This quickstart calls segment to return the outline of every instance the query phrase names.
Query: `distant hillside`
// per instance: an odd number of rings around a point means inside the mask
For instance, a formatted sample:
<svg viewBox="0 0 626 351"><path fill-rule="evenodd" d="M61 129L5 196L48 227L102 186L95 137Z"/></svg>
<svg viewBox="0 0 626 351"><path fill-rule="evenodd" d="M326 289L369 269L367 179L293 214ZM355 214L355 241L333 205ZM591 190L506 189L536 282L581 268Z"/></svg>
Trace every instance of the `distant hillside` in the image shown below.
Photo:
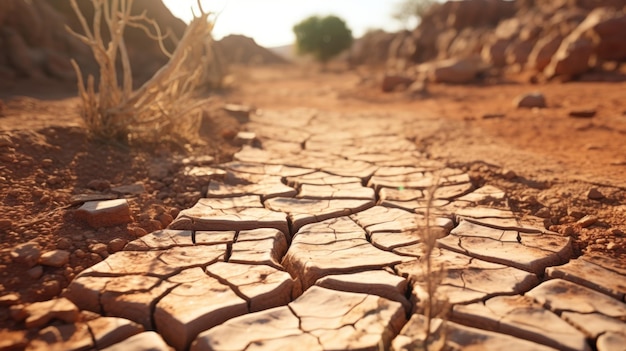
<svg viewBox="0 0 626 351"><path fill-rule="evenodd" d="M278 54L273 51L260 46L251 38L241 35L229 35L216 42L227 63L252 64L272 64L289 63L288 59Z"/></svg>
<svg viewBox="0 0 626 351"><path fill-rule="evenodd" d="M290 44L291 45L286 45L282 46L274 47L267 48L267 49L284 58L291 61L295 59L296 59L295 49L294 45Z"/></svg>

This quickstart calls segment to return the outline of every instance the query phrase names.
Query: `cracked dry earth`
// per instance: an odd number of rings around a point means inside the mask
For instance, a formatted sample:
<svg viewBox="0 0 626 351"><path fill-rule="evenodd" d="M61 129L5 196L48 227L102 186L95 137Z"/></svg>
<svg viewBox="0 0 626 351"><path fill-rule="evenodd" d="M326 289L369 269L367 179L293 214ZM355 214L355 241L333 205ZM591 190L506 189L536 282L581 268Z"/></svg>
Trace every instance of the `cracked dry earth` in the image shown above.
<svg viewBox="0 0 626 351"><path fill-rule="evenodd" d="M128 244L125 248L77 275L60 299L34 304L25 313L26 325L44 325L51 316L67 321L42 328L26 348L47 347L62 350L102 349L113 350L293 350L412 350L422 341L424 328L423 301L427 298L421 261L424 248L416 232L426 225L427 199L433 188L432 230L440 237L432 259L446 268L439 292L448 297L450 309L445 336L450 349L523 350L622 350L626 344L626 265L589 252L575 258L571 238L544 229L543 219L530 216L518 219L506 205L506 193L491 185L475 186L468 174L422 156L413 143L401 137L403 124L364 114L349 115L311 110L291 110L253 115L246 128L255 133L261 142L244 148L235 155L234 161L202 171L212 177L205 197L178 215L168 228L147 235ZM443 322L435 320L433 329Z"/></svg>

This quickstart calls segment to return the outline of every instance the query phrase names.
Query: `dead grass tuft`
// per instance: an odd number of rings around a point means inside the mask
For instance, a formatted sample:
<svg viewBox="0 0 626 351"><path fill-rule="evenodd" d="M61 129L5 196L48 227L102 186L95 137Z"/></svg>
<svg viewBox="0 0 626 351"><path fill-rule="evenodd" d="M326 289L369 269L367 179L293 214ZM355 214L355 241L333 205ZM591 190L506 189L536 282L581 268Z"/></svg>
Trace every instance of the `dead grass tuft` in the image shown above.
<svg viewBox="0 0 626 351"><path fill-rule="evenodd" d="M91 0L94 8L93 30L89 27L75 0L70 1L80 21L84 36L67 29L91 48L100 70L100 78L96 92L94 78L90 74L85 85L80 67L72 61L78 76L78 87L81 100L81 115L91 133L97 137L116 140L154 142L168 140L179 142L189 142L197 139L201 121L201 105L206 102L197 98L198 89L211 79L215 80L220 71L213 68L212 32L213 24L209 19L211 13L205 13L199 3L200 15L195 15L173 53L168 53L163 44L164 38L156 22L146 17L145 13L138 15L131 14L133 0ZM167 63L137 90L133 91L132 71L124 38L124 30L126 26L141 28L151 37L158 41L160 48L170 58ZM100 28L106 28L110 42L105 43Z"/></svg>

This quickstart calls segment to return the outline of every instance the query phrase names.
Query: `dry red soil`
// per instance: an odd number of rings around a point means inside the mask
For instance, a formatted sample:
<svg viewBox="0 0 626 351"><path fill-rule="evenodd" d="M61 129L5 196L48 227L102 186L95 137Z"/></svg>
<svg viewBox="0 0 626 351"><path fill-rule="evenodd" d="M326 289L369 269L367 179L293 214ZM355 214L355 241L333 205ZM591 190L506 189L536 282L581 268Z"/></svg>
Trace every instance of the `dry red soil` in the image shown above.
<svg viewBox="0 0 626 351"><path fill-rule="evenodd" d="M412 116L405 132L427 156L469 171L476 184L491 184L508 191L508 204L519 216L536 215L546 218L547 228L574 238L577 254L587 251L601 252L622 260L626 260L626 83L589 82L553 83L538 85L503 80L463 86L428 85L426 93L413 96L406 92L381 93L379 73L363 70L335 70L321 73L316 69L293 66L234 67L230 88L215 95L208 107L202 133L203 145L171 146L129 146L90 139L77 112L78 99L74 97L74 86L35 83L1 88L0 97L0 296L17 291L23 302L42 300L57 296L77 273L103 259L98 249L116 239L118 244L167 225L180 209L192 206L205 184L184 175L179 160L192 155L214 157L214 163L227 162L238 149L231 140L237 131L246 127L219 109L226 102L248 104L263 109L311 108L344 113L372 113L390 119L400 116ZM127 225L95 230L73 217L77 205L70 204L72 195L98 191L106 194L115 186L143 183L146 192L129 196L134 221ZM63 249L73 253L69 265L61 268L45 267L41 275L30 273L23 265L12 262L9 253L13 246L35 240L44 250ZM548 107L543 109L518 109L512 105L516 95L535 91L544 93ZM573 118L570 111L593 110L597 113L592 118ZM576 223L584 215L596 216L593 225ZM588 193L594 187L604 196L599 199L588 199ZM0 326L8 322L7 315L0 315Z"/></svg>

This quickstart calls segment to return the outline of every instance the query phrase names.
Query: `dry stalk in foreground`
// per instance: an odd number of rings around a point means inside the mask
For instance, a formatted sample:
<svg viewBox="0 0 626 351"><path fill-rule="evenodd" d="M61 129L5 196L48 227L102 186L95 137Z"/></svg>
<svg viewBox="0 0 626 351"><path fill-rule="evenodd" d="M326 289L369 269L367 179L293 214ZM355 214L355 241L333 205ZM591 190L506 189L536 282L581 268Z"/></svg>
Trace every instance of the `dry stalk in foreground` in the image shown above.
<svg viewBox="0 0 626 351"><path fill-rule="evenodd" d="M97 137L130 141L139 140L152 142L168 139L180 142L193 140L197 138L201 120L201 111L199 107L203 102L194 98L198 88L207 81L213 55L211 34L213 25L209 20L210 13L205 13L199 3L200 15L195 15L173 53L168 53L163 46L163 36L156 22L147 18L145 12L140 15L131 15L133 0L91 0L94 7L93 31L88 25L75 0L70 1L86 34L82 35L67 29L91 48L100 70L100 78L96 94L94 77L90 75L87 80L87 84L83 81L81 69L73 59L72 63L78 75L79 96L82 100L81 115L91 133ZM133 91L132 72L124 37L124 30L127 25L142 29L152 38L157 40L161 49L169 58L168 63L138 89ZM104 42L101 28L103 19L110 38L108 43ZM118 81L118 53L121 66L121 85ZM157 34L152 33L147 26L148 24Z"/></svg>

